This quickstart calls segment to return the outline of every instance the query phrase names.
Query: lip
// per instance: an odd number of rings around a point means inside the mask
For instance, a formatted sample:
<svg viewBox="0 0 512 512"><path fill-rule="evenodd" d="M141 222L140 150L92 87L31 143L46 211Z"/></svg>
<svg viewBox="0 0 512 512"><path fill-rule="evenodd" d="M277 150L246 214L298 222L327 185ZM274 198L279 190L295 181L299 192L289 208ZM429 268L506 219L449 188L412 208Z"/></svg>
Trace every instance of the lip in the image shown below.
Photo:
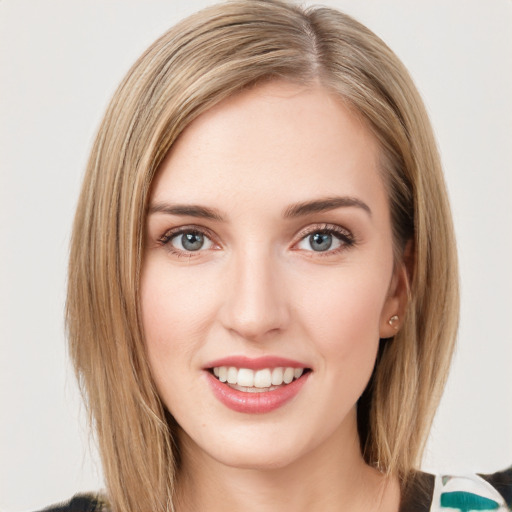
<svg viewBox="0 0 512 512"><path fill-rule="evenodd" d="M290 359L274 356L264 356L256 358L251 358L244 356L231 356L208 362L202 369L209 370L215 367L228 366L239 368L245 368L255 370L267 368L285 367L302 368L307 368L307 366L297 361Z"/></svg>
<svg viewBox="0 0 512 512"><path fill-rule="evenodd" d="M286 385L280 387L271 391L253 393L236 390L225 383L220 382L211 372L205 371L206 377L214 396L224 405L234 411L249 414L255 414L268 413L277 409L283 406L297 396L312 372L305 372L301 377Z"/></svg>

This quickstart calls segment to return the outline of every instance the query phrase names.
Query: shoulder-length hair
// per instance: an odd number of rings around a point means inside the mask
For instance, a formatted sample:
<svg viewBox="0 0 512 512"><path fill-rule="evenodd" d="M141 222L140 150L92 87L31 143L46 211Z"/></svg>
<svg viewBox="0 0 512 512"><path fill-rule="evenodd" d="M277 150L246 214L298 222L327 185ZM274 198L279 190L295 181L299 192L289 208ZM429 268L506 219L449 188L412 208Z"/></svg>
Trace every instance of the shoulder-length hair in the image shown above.
<svg viewBox="0 0 512 512"><path fill-rule="evenodd" d="M139 291L148 198L155 171L180 134L194 118L226 98L261 81L280 79L302 84L319 83L335 93L363 118L380 144L381 168L389 194L396 261L400 261L408 241L409 302L402 329L393 339L382 343L373 376L357 408L362 453L366 462L405 481L419 461L445 382L453 349L458 317L457 265L452 222L438 152L424 106L403 64L375 34L347 15L329 8L302 8L281 0L235 0L206 9L184 20L158 39L137 61L122 82L109 105L92 150L77 209L71 244L67 306L67 324L71 355L87 403L100 448L109 497L114 510L136 512L172 510L175 476L180 463L174 423L158 396L148 364L140 312Z"/></svg>

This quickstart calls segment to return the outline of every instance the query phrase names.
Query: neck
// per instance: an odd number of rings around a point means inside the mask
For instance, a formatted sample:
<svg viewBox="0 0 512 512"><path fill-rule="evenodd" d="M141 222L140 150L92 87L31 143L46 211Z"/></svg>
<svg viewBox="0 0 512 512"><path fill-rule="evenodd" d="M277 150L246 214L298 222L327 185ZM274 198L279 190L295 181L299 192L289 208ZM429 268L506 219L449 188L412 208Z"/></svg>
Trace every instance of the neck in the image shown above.
<svg viewBox="0 0 512 512"><path fill-rule="evenodd" d="M361 456L355 420L348 431L336 433L312 451L281 467L249 468L233 467L212 458L203 451L198 450L196 445L184 435L180 436L182 455L182 465L178 480L177 507L178 512L190 512L200 510L206 512L218 512L235 509L242 509L246 512L277 512L293 510L297 512L331 512L343 510L373 512L397 512L400 495L398 479L386 477L366 464Z"/></svg>

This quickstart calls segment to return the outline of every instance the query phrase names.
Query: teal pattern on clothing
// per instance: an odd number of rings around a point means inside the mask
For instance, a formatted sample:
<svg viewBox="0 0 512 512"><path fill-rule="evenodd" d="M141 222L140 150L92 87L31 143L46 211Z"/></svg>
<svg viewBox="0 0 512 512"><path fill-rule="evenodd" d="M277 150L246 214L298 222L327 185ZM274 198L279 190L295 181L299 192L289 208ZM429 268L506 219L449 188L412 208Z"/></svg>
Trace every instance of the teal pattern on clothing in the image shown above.
<svg viewBox="0 0 512 512"><path fill-rule="evenodd" d="M510 512L511 510L504 497L487 479L482 476L474 474L462 476L452 476L444 475L436 476L435 481L430 512L470 512L485 511ZM504 477L508 474L510 476L509 471L501 473ZM509 490L511 482L507 477L508 483Z"/></svg>
<svg viewBox="0 0 512 512"><path fill-rule="evenodd" d="M447 508L457 509L462 512L479 511L487 511L499 509L500 505L494 500L472 493L459 491L442 493L440 502L442 507Z"/></svg>

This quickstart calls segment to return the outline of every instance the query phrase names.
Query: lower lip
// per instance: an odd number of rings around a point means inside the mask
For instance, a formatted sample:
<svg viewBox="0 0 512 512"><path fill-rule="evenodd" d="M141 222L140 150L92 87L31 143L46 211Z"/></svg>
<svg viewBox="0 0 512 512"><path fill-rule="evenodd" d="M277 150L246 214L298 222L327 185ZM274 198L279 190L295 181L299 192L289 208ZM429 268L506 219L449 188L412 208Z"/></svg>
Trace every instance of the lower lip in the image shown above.
<svg viewBox="0 0 512 512"><path fill-rule="evenodd" d="M259 392L245 392L234 389L228 385L221 382L208 371L207 376L209 384L214 394L219 401L229 408L237 412L252 414L270 412L284 405L295 397L299 392L309 376L310 372L303 374L300 378L295 380L288 384L271 391Z"/></svg>

